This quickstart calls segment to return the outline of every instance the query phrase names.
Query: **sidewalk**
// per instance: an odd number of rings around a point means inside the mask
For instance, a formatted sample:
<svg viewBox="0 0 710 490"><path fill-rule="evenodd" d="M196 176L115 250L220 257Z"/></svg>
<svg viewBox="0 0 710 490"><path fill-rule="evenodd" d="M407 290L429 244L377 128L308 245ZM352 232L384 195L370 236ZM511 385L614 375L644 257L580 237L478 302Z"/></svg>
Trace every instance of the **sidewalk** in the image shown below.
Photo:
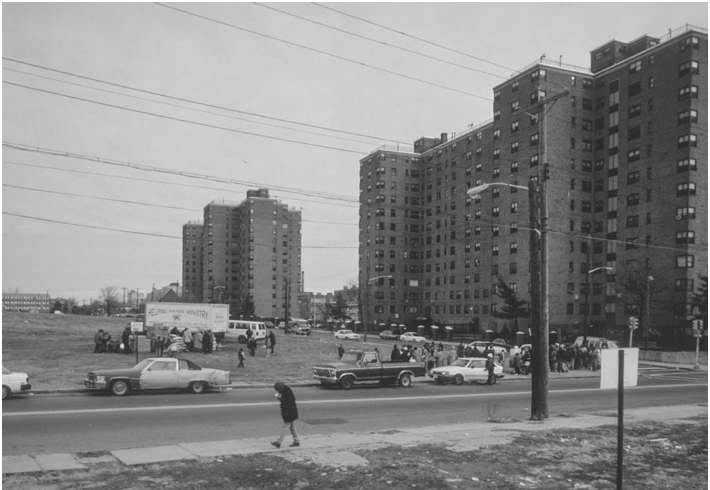
<svg viewBox="0 0 710 490"><path fill-rule="evenodd" d="M392 446L405 447L422 443L439 444L452 451L470 451L483 446L508 443L520 431L548 431L552 429L585 429L616 424L616 414L600 414L596 415L560 416L552 417L543 422L531 421L516 421L504 424L488 422L466 423L359 433L339 433L327 435L315 435L302 439L301 447L276 449L270 444L274 437L267 438L214 441L117 450L99 457L85 457L65 453L40 455L2 456L2 475L33 472L90 469L93 464L116 462L129 466L165 462L236 455L287 452L289 461L310 463L338 468L357 466L366 466L368 462L353 452L359 449ZM707 405L681 405L670 407L657 407L629 410L624 411L624 424L628 425L650 421L661 421L665 423L697 423L694 417L708 417Z"/></svg>

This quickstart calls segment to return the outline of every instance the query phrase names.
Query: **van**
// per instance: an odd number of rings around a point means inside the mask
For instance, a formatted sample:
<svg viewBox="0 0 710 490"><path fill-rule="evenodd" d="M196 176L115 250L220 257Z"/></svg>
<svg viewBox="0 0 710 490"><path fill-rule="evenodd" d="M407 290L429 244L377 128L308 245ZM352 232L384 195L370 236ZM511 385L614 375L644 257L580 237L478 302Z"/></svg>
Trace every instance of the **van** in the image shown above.
<svg viewBox="0 0 710 490"><path fill-rule="evenodd" d="M601 337L597 337L587 336L587 347L594 347L599 350L611 348L612 349L616 349L620 348L619 344L615 341L611 340ZM584 337L582 336L578 336L573 344L581 347L583 345Z"/></svg>
<svg viewBox="0 0 710 490"><path fill-rule="evenodd" d="M240 343L246 343L247 340L246 331L251 330L253 335L252 335L255 340L263 340L266 336L266 326L263 322L257 321L235 320L229 320L228 327L225 337L235 339Z"/></svg>

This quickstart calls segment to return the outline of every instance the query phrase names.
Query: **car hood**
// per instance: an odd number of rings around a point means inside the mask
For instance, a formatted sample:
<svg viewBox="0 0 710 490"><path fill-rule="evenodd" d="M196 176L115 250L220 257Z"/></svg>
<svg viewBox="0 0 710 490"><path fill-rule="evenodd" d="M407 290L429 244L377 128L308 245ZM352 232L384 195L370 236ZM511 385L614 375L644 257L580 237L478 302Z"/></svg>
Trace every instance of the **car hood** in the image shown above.
<svg viewBox="0 0 710 490"><path fill-rule="evenodd" d="M105 376L109 377L122 376L134 376L139 374L140 370L135 369L131 368L126 368L124 369L109 369L90 371L89 375L90 374L94 374L97 376Z"/></svg>
<svg viewBox="0 0 710 490"><path fill-rule="evenodd" d="M336 362L334 363L324 364L320 364L314 367L317 368L326 368L339 369L353 367L354 365L355 364L340 362Z"/></svg>
<svg viewBox="0 0 710 490"><path fill-rule="evenodd" d="M434 368L430 371L433 373L444 374L452 374L456 373L461 372L462 368L458 366L441 366L443 367Z"/></svg>
<svg viewBox="0 0 710 490"><path fill-rule="evenodd" d="M16 380L23 381L29 377L26 373L17 372L13 372L9 374L2 374L3 380Z"/></svg>

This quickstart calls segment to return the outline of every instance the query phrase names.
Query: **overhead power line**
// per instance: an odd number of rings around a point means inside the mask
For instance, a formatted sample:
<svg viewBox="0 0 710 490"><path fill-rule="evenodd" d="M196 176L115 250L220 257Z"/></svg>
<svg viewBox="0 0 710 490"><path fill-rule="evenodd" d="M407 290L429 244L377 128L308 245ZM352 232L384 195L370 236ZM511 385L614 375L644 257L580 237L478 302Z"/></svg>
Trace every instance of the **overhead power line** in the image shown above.
<svg viewBox="0 0 710 490"><path fill-rule="evenodd" d="M475 94L421 79L369 64L361 61L355 60L317 49L282 39L225 22L202 15L191 12L172 6L156 2L156 5L211 22L228 27L283 43L303 49L314 52L350 63L352 63L403 78L454 92L488 101L493 99L486 97Z"/></svg>
<svg viewBox="0 0 710 490"><path fill-rule="evenodd" d="M314 2L311 3L317 6L340 14L375 26L426 43L470 58L479 61L508 70L510 72L514 72L515 70L493 62L457 50L407 33L402 31L396 30L390 27L376 23L336 9Z"/></svg>
<svg viewBox="0 0 710 490"><path fill-rule="evenodd" d="M381 141L386 141L394 143L409 144L395 139L342 130L329 127L316 125L257 113L231 108L175 96L130 86L70 72L7 57L2 57L3 60L48 71L94 82L138 92L178 101L226 111L236 113L297 125L344 134L368 138Z"/></svg>
<svg viewBox="0 0 710 490"><path fill-rule="evenodd" d="M307 191L299 189L293 188L266 185L253 182L241 181L236 179L224 178L202 174L180 171L166 168L106 159L103 158L58 150L43 148L3 141L3 147L17 150L37 153L89 161L121 167L130 168L143 171L162 173L181 176L189 178L242 185L253 187L267 188L325 199L329 199L357 203L358 199L353 197L312 191Z"/></svg>
<svg viewBox="0 0 710 490"><path fill-rule="evenodd" d="M389 43L380 40L374 39L320 22L288 12L276 8L272 6L254 2L254 4L283 14L330 29L352 36L409 53L456 67L507 80L509 77L502 76L456 63L433 56L428 55L423 53Z"/></svg>
<svg viewBox="0 0 710 490"><path fill-rule="evenodd" d="M1 83L9 85L67 98L70 99L126 111L189 124L236 133L259 137L273 140L332 150L362 155L368 153L358 151L318 144L267 135L199 122L150 112L83 98L69 95L16 83L5 81Z"/></svg>

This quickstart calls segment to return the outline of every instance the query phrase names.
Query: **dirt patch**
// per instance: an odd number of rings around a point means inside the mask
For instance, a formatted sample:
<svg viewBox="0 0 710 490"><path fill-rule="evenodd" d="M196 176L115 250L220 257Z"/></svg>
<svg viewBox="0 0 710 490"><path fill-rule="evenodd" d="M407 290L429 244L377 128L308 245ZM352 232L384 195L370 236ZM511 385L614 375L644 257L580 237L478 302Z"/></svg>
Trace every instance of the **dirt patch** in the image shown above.
<svg viewBox="0 0 710 490"><path fill-rule="evenodd" d="M387 446L374 449L351 448L350 461L346 448L341 452L343 464L333 464L333 459L314 457L317 451L301 450L269 454L211 458L129 467L116 462L102 462L91 465L88 470L4 476L2 481L4 490L151 490L168 488L172 490L221 490L326 489L341 488L351 490L410 489L436 489L449 490L468 489L611 490L616 488L616 427L612 425L595 429L540 431L520 434L508 444L488 446L465 452L448 451L442 444L423 444L412 447ZM624 436L624 490L689 489L708 488L708 420L704 418L693 424L644 423L627 426Z"/></svg>

